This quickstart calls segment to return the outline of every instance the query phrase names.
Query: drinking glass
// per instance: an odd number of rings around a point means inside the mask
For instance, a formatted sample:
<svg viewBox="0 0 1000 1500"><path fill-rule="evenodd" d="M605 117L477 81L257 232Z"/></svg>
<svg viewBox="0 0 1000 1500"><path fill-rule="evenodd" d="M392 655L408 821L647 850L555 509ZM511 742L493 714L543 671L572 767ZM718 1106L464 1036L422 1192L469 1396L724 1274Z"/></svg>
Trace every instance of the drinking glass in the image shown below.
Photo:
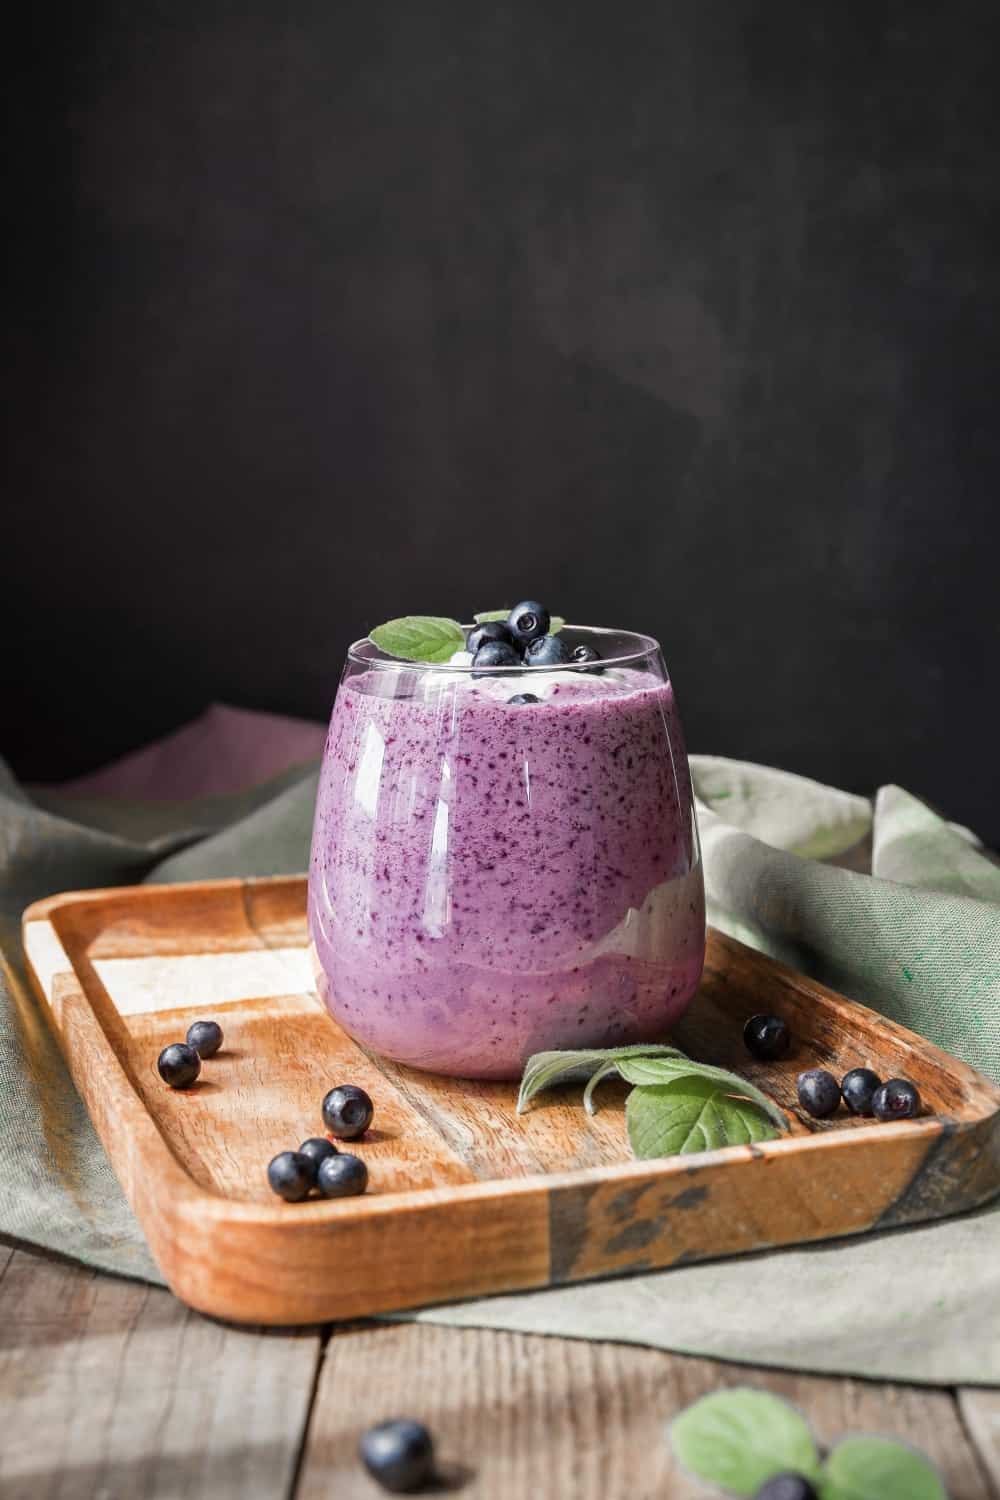
<svg viewBox="0 0 1000 1500"><path fill-rule="evenodd" d="M563 637L570 648L590 644L601 657L594 665L518 666L475 672L469 664L403 663L364 640L352 645L331 716L317 799L309 878L309 924L318 989L331 1014L363 1046L415 1068L471 1078L517 1078L531 1053L556 1048L604 1047L662 1038L695 994L705 958L705 912L701 858L688 763L672 687L655 639L623 631L566 626Z"/></svg>

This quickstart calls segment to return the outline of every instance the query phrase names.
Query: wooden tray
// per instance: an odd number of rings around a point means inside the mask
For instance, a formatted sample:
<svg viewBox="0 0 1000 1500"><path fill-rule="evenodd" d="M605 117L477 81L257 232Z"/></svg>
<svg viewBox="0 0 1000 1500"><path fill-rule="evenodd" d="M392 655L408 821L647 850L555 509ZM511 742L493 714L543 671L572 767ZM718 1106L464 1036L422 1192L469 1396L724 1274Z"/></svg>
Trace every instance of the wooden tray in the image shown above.
<svg viewBox="0 0 1000 1500"><path fill-rule="evenodd" d="M1000 1091L978 1074L902 1028L713 931L702 988L675 1039L694 1056L741 1070L788 1110L792 1134L771 1143L653 1161L633 1161L625 1137L621 1089L605 1084L596 1119L585 1116L579 1086L546 1094L518 1118L515 1085L459 1082L394 1066L364 1053L329 1018L312 992L305 922L305 880L298 878L143 887L62 895L32 906L24 916L25 947L34 984L48 1007L76 1083L166 1280L181 1299L208 1314L255 1323L311 1323L451 1299L572 1282L937 1218L981 1204L1000 1192ZM350 1080L366 1087L376 1102L375 1128L356 1148L370 1166L371 1188L363 1198L284 1205L269 1192L264 1173L271 1155L321 1131L320 1100L330 1085ZM794 1076L805 1066L826 1065L839 1074L860 1063L914 1080L933 1114L892 1125L854 1120L841 1111L831 1123L796 1114ZM189 1092L170 1091L156 1074L157 1053L198 1017L220 1019L227 1044ZM754 1064L741 1044L743 1020L761 1008L787 1017L797 1045L782 1063Z"/></svg>

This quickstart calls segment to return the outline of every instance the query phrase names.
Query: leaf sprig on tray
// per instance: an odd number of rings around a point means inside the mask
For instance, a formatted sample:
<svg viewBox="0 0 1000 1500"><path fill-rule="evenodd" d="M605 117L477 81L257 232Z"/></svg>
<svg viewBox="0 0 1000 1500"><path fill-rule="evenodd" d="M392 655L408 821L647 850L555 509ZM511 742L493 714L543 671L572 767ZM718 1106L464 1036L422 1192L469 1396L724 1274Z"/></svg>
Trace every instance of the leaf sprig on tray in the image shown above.
<svg viewBox="0 0 1000 1500"><path fill-rule="evenodd" d="M641 1159L677 1154L689 1154L737 1144L750 1144L775 1138L786 1128L785 1116L772 1100L745 1079L722 1068L696 1062L676 1048L660 1043L608 1049L554 1051L535 1054L526 1063L518 1099L518 1113L524 1113L537 1094L559 1082L584 1081L583 1104L589 1114L595 1113L594 1093L601 1080L616 1074L633 1086L626 1103L626 1125L633 1154Z"/></svg>

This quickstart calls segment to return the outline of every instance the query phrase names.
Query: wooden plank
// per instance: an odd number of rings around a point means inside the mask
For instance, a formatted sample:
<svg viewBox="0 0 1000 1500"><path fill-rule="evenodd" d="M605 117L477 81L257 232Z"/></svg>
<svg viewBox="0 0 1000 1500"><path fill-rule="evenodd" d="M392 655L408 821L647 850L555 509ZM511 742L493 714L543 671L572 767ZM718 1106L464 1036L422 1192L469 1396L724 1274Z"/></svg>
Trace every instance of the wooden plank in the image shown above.
<svg viewBox="0 0 1000 1500"><path fill-rule="evenodd" d="M264 1333L221 1325L192 1314L164 1290L117 1279L19 1249L10 1254L0 1285L0 1404L4 1413L0 1446L0 1494L7 1500L177 1500L182 1495L220 1500L272 1499L289 1491L320 1354L320 1339L316 1330Z"/></svg>
<svg viewBox="0 0 1000 1500"><path fill-rule="evenodd" d="M609 1087L596 1122L586 1119L576 1091L546 1096L526 1116L516 1117L514 1084L471 1084L395 1067L365 1053L317 1006L303 962L305 881L286 878L116 890L50 899L25 914L25 947L37 989L49 1006L73 1076L165 1277L180 1297L202 1311L247 1322L307 1323L674 1264L935 1218L980 1204L1000 1192L1000 1090L906 1030L718 934L711 935L703 990L678 1034L694 1055L753 1074L791 1115L794 1133L762 1145L652 1161L631 1161L622 1121L622 1090ZM371 1191L351 1201L281 1205L265 1187L269 1156L319 1129L318 1105L329 1084L360 1082L376 1098L375 1128L354 1148L369 1161ZM913 1077L934 1113L888 1126L852 1120L844 1110L830 1123L794 1117L794 1073L806 1061L826 1063L840 1073L862 1061ZM207 1009L224 1021L228 1043L191 1091L164 1087L154 1068L158 1050ZM797 1045L792 1057L766 1069L747 1058L740 1036L747 1014L764 1006L788 1017Z"/></svg>
<svg viewBox="0 0 1000 1500"><path fill-rule="evenodd" d="M1000 1498L1000 1391L964 1387L958 1394L960 1410L968 1433L992 1486L991 1495Z"/></svg>
<svg viewBox="0 0 1000 1500"><path fill-rule="evenodd" d="M708 1490L676 1468L664 1436L668 1422L693 1400L721 1386L749 1385L774 1391L802 1408L824 1446L852 1432L881 1432L920 1446L942 1468L952 1500L991 1500L949 1393L763 1371L622 1345L565 1340L504 1332L401 1325L345 1331L330 1339L317 1391L296 1500L371 1500L376 1491L356 1460L357 1439L368 1425L395 1415L408 1415L429 1423L440 1455L466 1500L522 1500L525 1495L571 1496L578 1500L705 1500Z"/></svg>

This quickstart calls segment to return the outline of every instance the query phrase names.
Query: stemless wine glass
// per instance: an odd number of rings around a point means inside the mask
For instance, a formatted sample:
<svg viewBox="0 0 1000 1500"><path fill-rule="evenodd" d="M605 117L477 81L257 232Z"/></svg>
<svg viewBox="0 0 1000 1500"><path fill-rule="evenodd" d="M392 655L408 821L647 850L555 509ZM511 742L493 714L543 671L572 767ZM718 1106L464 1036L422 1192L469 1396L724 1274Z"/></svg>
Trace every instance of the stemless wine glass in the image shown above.
<svg viewBox="0 0 1000 1500"><path fill-rule="evenodd" d="M505 667L477 673L469 666L401 662L364 640L352 646L334 707L324 755L313 832L308 909L318 989L333 1016L360 1043L403 1064L469 1078L517 1078L528 1055L544 1049L611 1046L659 1038L687 1007L698 985L705 952L704 887L689 769L672 690L658 645L651 637L612 630L566 627L567 645L592 644L602 658L597 666Z"/></svg>

